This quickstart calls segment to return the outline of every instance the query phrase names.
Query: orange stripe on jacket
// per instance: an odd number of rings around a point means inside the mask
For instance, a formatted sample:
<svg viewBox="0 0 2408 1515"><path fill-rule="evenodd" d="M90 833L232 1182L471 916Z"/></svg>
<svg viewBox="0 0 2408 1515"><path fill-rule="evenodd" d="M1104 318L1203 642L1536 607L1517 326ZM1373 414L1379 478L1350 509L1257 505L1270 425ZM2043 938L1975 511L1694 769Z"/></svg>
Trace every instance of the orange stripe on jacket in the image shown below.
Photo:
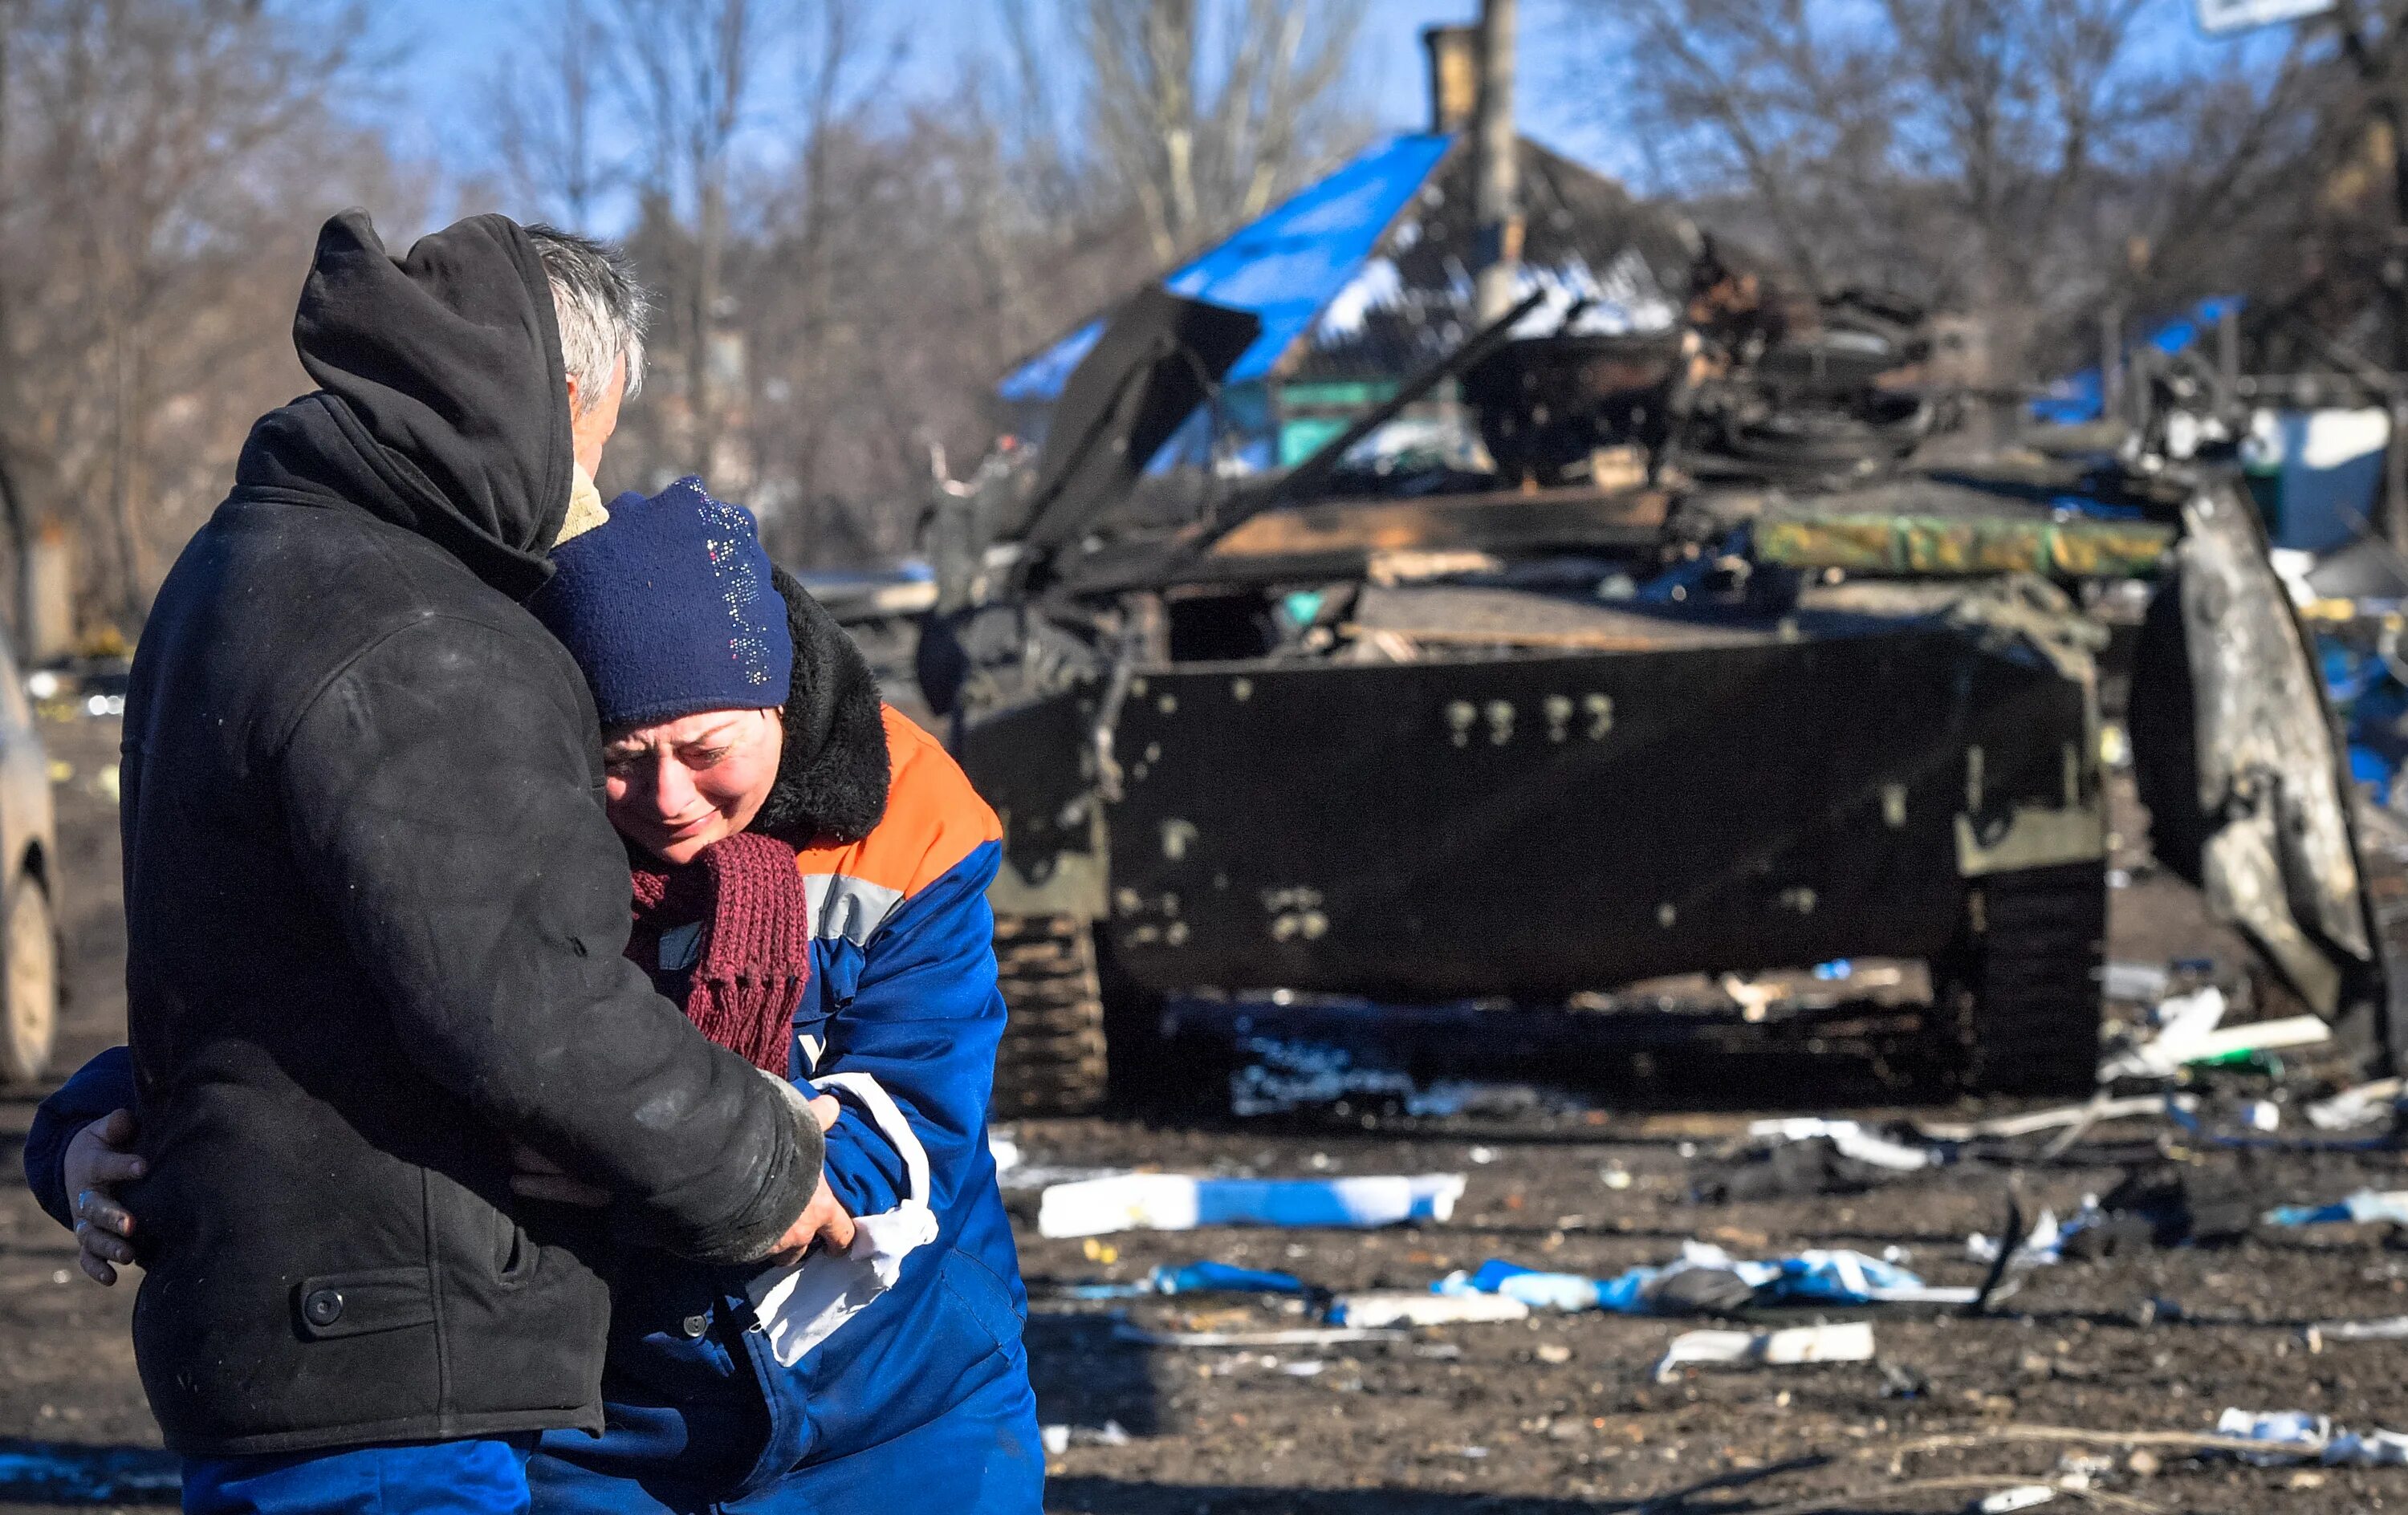
<svg viewBox="0 0 2408 1515"><path fill-rule="evenodd" d="M804 875L838 875L896 891L908 899L965 859L981 845L1002 837L1000 822L939 741L890 706L882 707L889 751L891 780L884 816L868 836L855 843L810 846L797 853L798 868Z"/></svg>

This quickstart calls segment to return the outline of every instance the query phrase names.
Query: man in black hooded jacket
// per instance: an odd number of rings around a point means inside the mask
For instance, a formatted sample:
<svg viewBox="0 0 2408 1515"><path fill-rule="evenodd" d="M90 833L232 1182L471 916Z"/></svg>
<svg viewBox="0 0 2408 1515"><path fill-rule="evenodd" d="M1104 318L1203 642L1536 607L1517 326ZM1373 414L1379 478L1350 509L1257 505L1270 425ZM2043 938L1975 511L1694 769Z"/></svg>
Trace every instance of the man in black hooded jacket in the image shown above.
<svg viewBox="0 0 2408 1515"><path fill-rule="evenodd" d="M166 577L141 640L127 702L122 775L130 1018L145 1178L127 1191L147 1272L135 1314L136 1351L150 1401L171 1446L235 1483L285 1453L400 1442L506 1449L551 1427L597 1429L608 1295L588 1257L607 1241L582 1214L512 1195L513 1141L614 1196L611 1222L622 1234L705 1261L745 1262L795 1250L821 1168L820 1129L791 1089L704 1040L622 955L629 927L626 856L607 820L592 697L568 655L524 609L582 478L572 446L571 384L618 393L629 344L596 376L590 322L570 333L587 371L565 368L563 328L581 293L545 266L565 246L494 215L465 221L391 258L362 211L327 222L295 317L295 346L318 390L261 419L240 456L234 489ZM490 1462L434 1473L446 1508L494 1508Z"/></svg>

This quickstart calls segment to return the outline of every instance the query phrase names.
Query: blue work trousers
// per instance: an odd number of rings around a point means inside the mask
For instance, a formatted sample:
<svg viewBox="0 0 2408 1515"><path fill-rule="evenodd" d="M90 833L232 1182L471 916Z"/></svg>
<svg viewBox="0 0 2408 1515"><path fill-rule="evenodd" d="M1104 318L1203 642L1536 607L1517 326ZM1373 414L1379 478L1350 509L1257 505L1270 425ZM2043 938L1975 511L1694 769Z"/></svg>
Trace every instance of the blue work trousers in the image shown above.
<svg viewBox="0 0 2408 1515"><path fill-rule="evenodd" d="M530 1436L389 1445L251 1456L185 1458L182 1509L189 1515L529 1515L530 1497L525 1467L536 1438Z"/></svg>
<svg viewBox="0 0 2408 1515"><path fill-rule="evenodd" d="M702 1488L619 1465L605 1466L580 1455L580 1443L595 1445L576 1433L551 1433L527 1469L538 1515L895 1515L922 1511L956 1515L1039 1515L1045 1468L1034 1398L1025 1368L1000 1374L938 1417L882 1442L782 1471L761 1467L736 1488Z"/></svg>

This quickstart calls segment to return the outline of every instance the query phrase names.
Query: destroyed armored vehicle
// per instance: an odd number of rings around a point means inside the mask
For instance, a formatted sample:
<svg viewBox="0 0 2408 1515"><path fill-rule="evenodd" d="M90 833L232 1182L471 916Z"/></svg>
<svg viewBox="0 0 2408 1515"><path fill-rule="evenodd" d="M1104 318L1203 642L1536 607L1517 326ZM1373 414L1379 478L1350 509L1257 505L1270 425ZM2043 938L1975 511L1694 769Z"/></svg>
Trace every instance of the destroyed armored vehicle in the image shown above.
<svg viewBox="0 0 2408 1515"><path fill-rule="evenodd" d="M999 1110L1057 1112L1200 1077L1169 1040L1214 1019L1240 1032L1274 1008L1325 1026L1418 1016L1445 1029L1455 1073L1501 1049L1546 1056L1556 1026L1618 1014L1628 1066L1643 1068L1717 1026L1803 1049L1860 1043L1893 1068L1977 1090L2079 1094L2097 1079L2108 861L2101 691L2123 699L2161 857L2252 937L2297 996L2377 1050L2393 1041L2370 878L2399 864L2364 855L2321 687L2243 493L2214 464L1964 446L1928 322L1899 307L1856 297L1777 319L1706 259L1676 333L1602 339L1532 329L1540 296L1468 339L1295 466L1240 479L1144 468L1255 335L1253 316L1148 290L1119 310L1068 382L1035 461L996 465L938 508L939 601L917 652L923 693L1005 827L1005 868L992 893L1010 1022L996 1076ZM1849 997L1791 1022L1742 992L1760 974L1870 958L1907 964L1910 1012ZM1454 380L1493 467L1392 466L1376 438ZM1727 1014L1701 1014L1651 985L1698 974Z"/></svg>

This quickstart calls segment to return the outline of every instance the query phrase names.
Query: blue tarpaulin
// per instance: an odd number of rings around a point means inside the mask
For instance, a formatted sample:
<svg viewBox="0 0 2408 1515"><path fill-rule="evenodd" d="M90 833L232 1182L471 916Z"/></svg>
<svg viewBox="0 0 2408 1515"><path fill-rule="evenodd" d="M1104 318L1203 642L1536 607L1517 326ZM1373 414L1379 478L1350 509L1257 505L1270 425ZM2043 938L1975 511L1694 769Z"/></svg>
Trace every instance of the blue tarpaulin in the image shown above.
<svg viewBox="0 0 2408 1515"><path fill-rule="evenodd" d="M1447 134L1410 134L1389 139L1289 199L1168 277L1165 283L1172 293L1254 313L1262 321L1261 334L1226 377L1233 384L1263 378L1369 258L1384 230L1417 192L1455 138ZM1057 397L1071 371L1099 339L1104 322L1100 317L1015 368L997 387L1002 399L1017 402L1046 402Z"/></svg>
<svg viewBox="0 0 2408 1515"><path fill-rule="evenodd" d="M2061 424L2074 424L2099 420L2104 408L2104 384L2100 369L2094 366L2053 381L2046 395L2031 403L2031 414L2040 421ZM2238 311L2244 302L2238 296L2216 296L2202 301L2193 311L2165 322L2143 338L2142 345L2170 355L2192 347L2220 322L2227 307Z"/></svg>

